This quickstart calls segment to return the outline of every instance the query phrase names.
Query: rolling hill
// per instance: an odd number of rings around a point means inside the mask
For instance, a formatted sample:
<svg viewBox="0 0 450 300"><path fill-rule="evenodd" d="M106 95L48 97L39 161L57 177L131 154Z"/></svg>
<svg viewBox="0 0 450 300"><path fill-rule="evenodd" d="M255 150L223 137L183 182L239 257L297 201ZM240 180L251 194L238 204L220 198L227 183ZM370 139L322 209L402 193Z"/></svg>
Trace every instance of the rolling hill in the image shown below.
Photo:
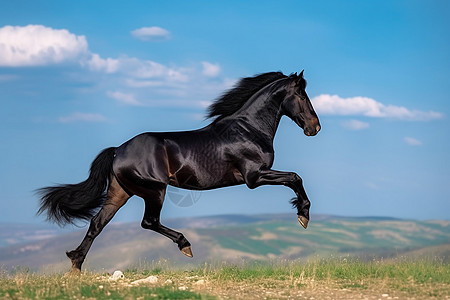
<svg viewBox="0 0 450 300"><path fill-rule="evenodd" d="M92 246L84 266L87 270L108 271L162 263L183 267L207 263L238 262L250 260L286 259L291 260L345 255L356 256L364 260L383 257L387 259L399 256L421 257L436 256L448 262L450 251L450 221L425 221L403 220L388 218L352 218L329 216L313 216L309 227L306 231L298 224L295 215L290 214L249 216L241 215L228 215L168 220L165 224L182 232L191 241L194 259L186 258L171 241L156 233L142 229L138 223L115 223L108 225ZM87 228L68 231L63 231L48 227L3 224L0 228L0 268L8 270L20 267L42 272L59 272L69 270L70 262L65 256L65 251L74 249L81 241Z"/></svg>

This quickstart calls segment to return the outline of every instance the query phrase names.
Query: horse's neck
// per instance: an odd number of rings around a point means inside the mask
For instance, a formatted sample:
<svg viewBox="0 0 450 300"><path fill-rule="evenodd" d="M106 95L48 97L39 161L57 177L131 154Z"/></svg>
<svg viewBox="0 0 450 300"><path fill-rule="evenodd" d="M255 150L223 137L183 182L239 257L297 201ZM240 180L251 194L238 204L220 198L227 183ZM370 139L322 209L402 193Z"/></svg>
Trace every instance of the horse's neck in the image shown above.
<svg viewBox="0 0 450 300"><path fill-rule="evenodd" d="M274 99L273 94L267 94L261 93L260 97L257 97L245 105L234 116L241 119L244 119L255 128L271 137L273 141L275 134L282 116L281 109L281 102Z"/></svg>

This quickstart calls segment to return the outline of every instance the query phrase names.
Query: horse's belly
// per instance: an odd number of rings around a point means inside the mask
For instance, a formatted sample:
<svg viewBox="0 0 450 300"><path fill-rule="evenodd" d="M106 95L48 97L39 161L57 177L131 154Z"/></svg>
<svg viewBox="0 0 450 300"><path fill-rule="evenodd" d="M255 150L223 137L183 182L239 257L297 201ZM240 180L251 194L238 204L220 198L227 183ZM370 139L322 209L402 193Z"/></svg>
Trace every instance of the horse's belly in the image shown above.
<svg viewBox="0 0 450 300"><path fill-rule="evenodd" d="M205 190L218 188L228 186L236 185L244 183L242 176L236 169L229 166L222 166L219 164L215 164L206 168L203 168L199 166L191 167L183 167L175 174L171 174L169 183L170 185L182 188L196 190Z"/></svg>

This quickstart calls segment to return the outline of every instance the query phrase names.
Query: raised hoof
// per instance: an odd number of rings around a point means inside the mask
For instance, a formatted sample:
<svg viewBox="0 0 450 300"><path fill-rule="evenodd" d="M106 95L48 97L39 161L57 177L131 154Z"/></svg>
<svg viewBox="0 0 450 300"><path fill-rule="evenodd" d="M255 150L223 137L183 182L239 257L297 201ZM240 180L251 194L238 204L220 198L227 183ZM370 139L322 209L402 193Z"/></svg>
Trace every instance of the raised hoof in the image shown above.
<svg viewBox="0 0 450 300"><path fill-rule="evenodd" d="M182 248L181 251L183 254L187 256L192 258L193 256L191 249L191 247L189 246Z"/></svg>
<svg viewBox="0 0 450 300"><path fill-rule="evenodd" d="M309 220L306 217L302 216L298 216L298 220L299 222L302 226L302 227L306 229L308 225Z"/></svg>

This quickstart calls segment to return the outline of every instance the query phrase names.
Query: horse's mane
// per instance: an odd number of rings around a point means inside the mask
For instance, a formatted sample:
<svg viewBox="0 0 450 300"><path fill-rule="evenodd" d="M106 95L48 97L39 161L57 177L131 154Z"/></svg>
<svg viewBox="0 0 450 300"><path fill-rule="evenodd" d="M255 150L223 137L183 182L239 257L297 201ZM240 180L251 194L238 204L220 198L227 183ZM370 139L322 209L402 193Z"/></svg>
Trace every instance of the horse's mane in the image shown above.
<svg viewBox="0 0 450 300"><path fill-rule="evenodd" d="M242 78L236 85L214 101L214 103L209 106L207 117L210 118L217 116L216 121L222 118L230 115L234 113L242 107L252 95L268 84L282 78L286 78L287 76L280 72L269 72L257 75L253 77Z"/></svg>

